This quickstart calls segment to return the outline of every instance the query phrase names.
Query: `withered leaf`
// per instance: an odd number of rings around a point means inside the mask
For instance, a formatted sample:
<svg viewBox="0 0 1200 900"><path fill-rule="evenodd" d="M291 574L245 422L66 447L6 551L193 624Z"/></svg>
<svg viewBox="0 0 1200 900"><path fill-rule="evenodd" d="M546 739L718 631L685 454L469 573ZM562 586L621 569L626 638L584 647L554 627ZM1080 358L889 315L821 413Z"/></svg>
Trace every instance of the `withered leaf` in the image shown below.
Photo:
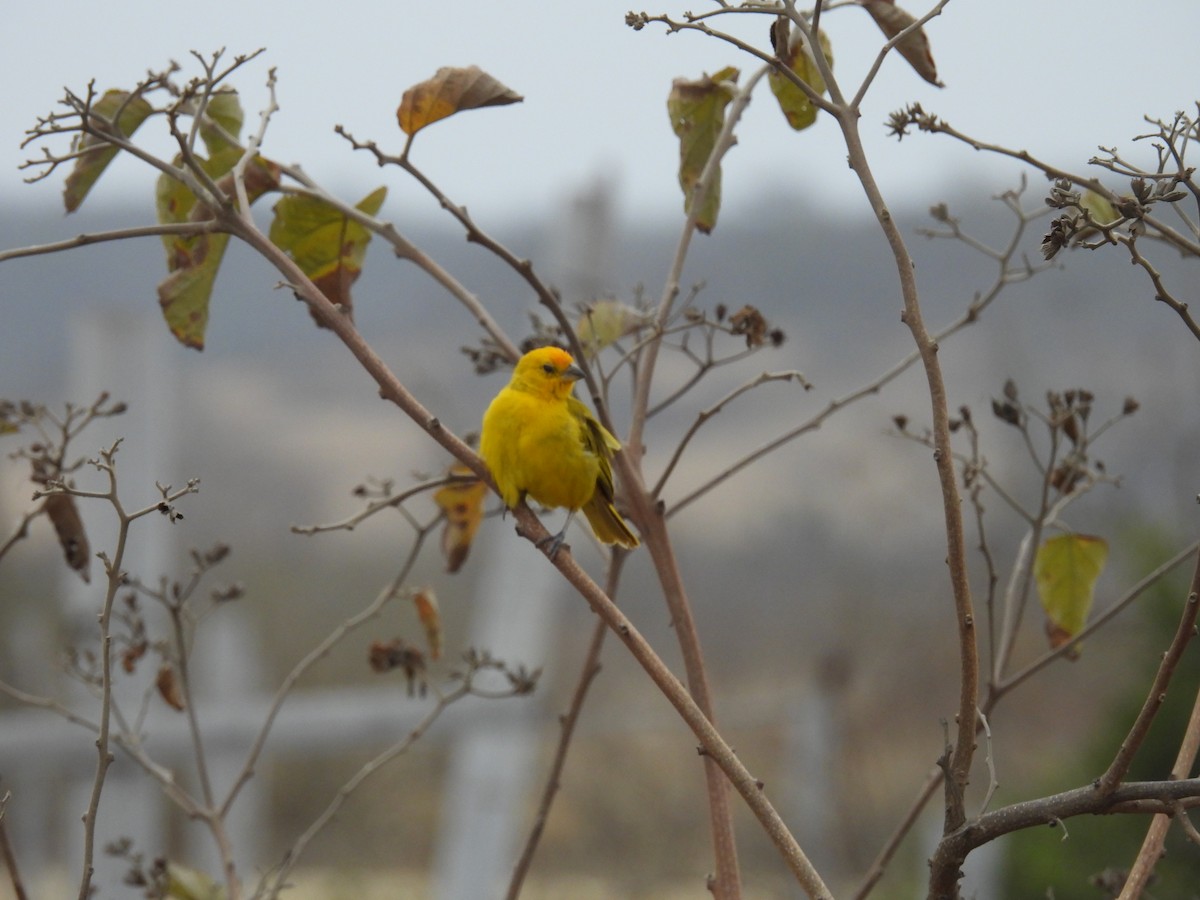
<svg viewBox="0 0 1200 900"><path fill-rule="evenodd" d="M725 108L733 97L732 85L741 74L735 67L727 67L710 76L706 74L699 80L675 79L668 97L667 108L673 131L679 139L680 147L679 181L685 197L685 212L692 215L696 185L714 150L725 121ZM713 173L703 205L694 211L697 229L706 235L715 228L720 206L721 172L719 168Z"/></svg>
<svg viewBox="0 0 1200 900"><path fill-rule="evenodd" d="M79 574L85 583L90 582L90 549L87 536L74 499L70 494L55 493L46 496L43 508L53 525L68 566Z"/></svg>
<svg viewBox="0 0 1200 900"><path fill-rule="evenodd" d="M923 28L918 28L896 44L896 50L924 80L938 87L945 86L938 78L928 39ZM888 39L892 39L916 20L912 14L894 4L893 0L863 0L862 4Z"/></svg>
<svg viewBox="0 0 1200 900"><path fill-rule="evenodd" d="M103 172L119 152L117 148L105 142L104 138L89 134L80 134L75 140L73 150L79 154L64 186L64 205L67 212L75 212ZM124 90L110 90L91 105L92 123L98 126L100 117L112 123L111 133L122 138L129 138L154 110L142 96L134 96Z"/></svg>
<svg viewBox="0 0 1200 900"><path fill-rule="evenodd" d="M160 696L169 706L177 711L184 711L186 707L184 695L174 668L168 663L164 663L160 668L156 677L156 687Z"/></svg>
<svg viewBox="0 0 1200 900"><path fill-rule="evenodd" d="M768 74L769 85L789 125L796 131L804 130L815 122L819 109L804 91L781 73L773 69ZM776 48L776 53L785 65L817 94L824 94L827 88L816 62L797 35L791 39L786 47L780 46ZM828 65L832 68L833 60L831 45L824 31L820 31L816 37Z"/></svg>
<svg viewBox="0 0 1200 900"><path fill-rule="evenodd" d="M429 587L425 587L412 595L413 602L425 633L430 652L430 658L436 660L440 658L442 649L442 631L439 607L433 590Z"/></svg>
<svg viewBox="0 0 1200 900"><path fill-rule="evenodd" d="M364 225L349 217L336 207L320 199L303 195L287 195L274 206L274 217L270 230L270 240L290 256L326 297L346 315L351 317L353 309L351 287L360 275L372 234ZM378 213L386 197L386 187L379 187L360 201L354 207L371 217ZM323 328L325 324L314 314L314 321Z"/></svg>
<svg viewBox="0 0 1200 900"><path fill-rule="evenodd" d="M446 515L446 525L443 531L441 544L446 563L446 570L451 573L457 572L465 562L483 517L483 507L488 488L478 478L471 480L457 481L447 484L434 493L433 500ZM470 469L460 463L456 463L449 468L449 475L466 477L473 474Z"/></svg>
<svg viewBox="0 0 1200 900"><path fill-rule="evenodd" d="M1091 535L1068 533L1049 538L1038 548L1034 563L1034 574L1040 599L1048 620L1047 632L1053 647L1061 646L1075 636L1083 629L1093 603L1096 583L1106 564L1109 544L1102 538Z"/></svg>
<svg viewBox="0 0 1200 900"><path fill-rule="evenodd" d="M433 77L406 90L397 111L398 122L402 131L411 136L426 126L464 110L511 104L521 102L524 98L475 65L467 67L441 67Z"/></svg>
<svg viewBox="0 0 1200 900"><path fill-rule="evenodd" d="M762 313L756 308L750 305L746 305L731 316L730 321L733 333L745 336L748 349L761 346L766 342L768 330L768 324Z"/></svg>

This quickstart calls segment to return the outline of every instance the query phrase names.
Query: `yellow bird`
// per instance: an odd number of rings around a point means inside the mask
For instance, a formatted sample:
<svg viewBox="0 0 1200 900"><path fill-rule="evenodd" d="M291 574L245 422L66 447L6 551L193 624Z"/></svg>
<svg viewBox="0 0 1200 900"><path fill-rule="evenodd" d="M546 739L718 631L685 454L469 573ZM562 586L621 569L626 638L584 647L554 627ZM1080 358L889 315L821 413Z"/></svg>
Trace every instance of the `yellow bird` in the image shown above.
<svg viewBox="0 0 1200 900"><path fill-rule="evenodd" d="M634 548L640 543L613 504L614 490L610 459L621 446L574 394L574 383L584 376L568 352L553 346L531 350L518 361L509 384L491 401L482 421L480 451L507 507L513 508L526 496L547 507L565 507L569 512L561 532L549 539L551 558L557 551L575 512L582 508L597 537L605 543Z"/></svg>

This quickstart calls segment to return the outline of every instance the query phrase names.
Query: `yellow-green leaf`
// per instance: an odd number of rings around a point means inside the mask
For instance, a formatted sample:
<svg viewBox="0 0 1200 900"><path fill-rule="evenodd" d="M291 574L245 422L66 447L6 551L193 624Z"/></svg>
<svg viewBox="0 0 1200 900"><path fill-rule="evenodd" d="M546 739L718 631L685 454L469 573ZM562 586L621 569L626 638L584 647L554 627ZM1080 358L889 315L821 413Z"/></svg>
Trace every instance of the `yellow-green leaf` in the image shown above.
<svg viewBox="0 0 1200 900"><path fill-rule="evenodd" d="M800 87L782 74L773 69L768 75L769 86L790 126L795 130L802 130L812 125L817 116L818 109ZM819 95L826 93L826 85L813 58L806 49L798 35L789 42L789 48L780 54L780 59L786 63L793 72ZM829 67L833 67L833 57L829 41L824 32L820 31L817 37Z"/></svg>
<svg viewBox="0 0 1200 900"><path fill-rule="evenodd" d="M287 253L333 304L339 305L346 315L352 314L351 286L360 274L372 232L322 199L299 195L287 195L276 204L269 236L272 242ZM370 216L377 214L386 196L386 187L379 187L354 207Z"/></svg>
<svg viewBox="0 0 1200 900"><path fill-rule="evenodd" d="M1080 200L1081 206L1090 214L1092 221L1102 225L1116 221L1120 216L1114 205L1105 197L1089 188L1084 191Z"/></svg>
<svg viewBox="0 0 1200 900"><path fill-rule="evenodd" d="M230 145L223 132L236 140L239 139L244 120L244 114L236 90L226 88L211 95L205 108L206 116L212 122L202 122L200 126L200 134L211 157Z"/></svg>
<svg viewBox="0 0 1200 900"><path fill-rule="evenodd" d="M158 287L158 295L165 319L173 335L184 345L199 350L203 349L212 289L229 237L221 232L191 235L164 235L162 239L167 253L168 276ZM201 222L211 218L212 214L183 183L164 174L159 177L156 189L156 208L159 222L165 224ZM245 183L248 199L251 203L265 193L278 187L279 165L257 156L246 168ZM202 166L224 192L233 192L232 169L243 153L240 148L226 144L209 159L200 161Z"/></svg>
<svg viewBox="0 0 1200 900"><path fill-rule="evenodd" d="M711 76L705 75L698 80L675 79L666 104L672 127L680 142L680 158L679 181L685 197L685 213L692 214L695 186L715 147L717 138L724 125L724 111L733 95L732 85L741 73L735 67L727 67ZM720 206L721 173L719 167L714 174L701 208L696 211L697 228L704 233L710 233L715 226Z"/></svg>
<svg viewBox="0 0 1200 900"><path fill-rule="evenodd" d="M186 262L175 266L169 275L158 286L158 298L165 319L171 332L180 343L197 350L203 350L211 295L217 272L228 242L228 234L213 233L178 239L181 259L186 253Z"/></svg>
<svg viewBox="0 0 1200 900"><path fill-rule="evenodd" d="M439 68L433 77L409 88L403 95L397 114L399 126L407 135L412 135L426 126L464 110L517 103L525 99L476 66Z"/></svg>
<svg viewBox="0 0 1200 900"><path fill-rule="evenodd" d="M167 882L165 896L171 900L224 900L226 893L224 887L203 872L169 861L166 866Z"/></svg>
<svg viewBox="0 0 1200 900"><path fill-rule="evenodd" d="M645 321L645 315L635 308L616 299L606 299L594 303L585 310L576 327L577 336L587 352L593 355L625 336L636 331Z"/></svg>
<svg viewBox="0 0 1200 900"><path fill-rule="evenodd" d="M1108 546L1104 539L1096 536L1076 534L1064 534L1047 539L1037 551L1034 564L1034 573L1042 605L1048 617L1047 628L1052 646L1056 647L1070 640L1083 629L1094 599L1095 585L1107 562Z"/></svg>
<svg viewBox="0 0 1200 900"><path fill-rule="evenodd" d="M64 204L67 212L73 212L78 208L94 184L119 151L93 135L79 135L74 142L73 150L82 153L76 159L74 167L66 180L64 190ZM115 124L118 135L129 138L153 111L151 104L140 96L132 96L124 90L109 90L91 106L91 114L95 124L101 118Z"/></svg>

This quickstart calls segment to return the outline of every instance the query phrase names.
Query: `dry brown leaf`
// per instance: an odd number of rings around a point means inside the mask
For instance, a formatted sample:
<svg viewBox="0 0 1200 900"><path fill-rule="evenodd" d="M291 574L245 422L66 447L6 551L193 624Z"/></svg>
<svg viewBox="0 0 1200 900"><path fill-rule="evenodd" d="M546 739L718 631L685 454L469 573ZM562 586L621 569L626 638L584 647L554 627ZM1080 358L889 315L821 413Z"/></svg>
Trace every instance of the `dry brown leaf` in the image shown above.
<svg viewBox="0 0 1200 900"><path fill-rule="evenodd" d="M443 67L431 78L409 88L404 94L397 112L399 126L408 136L435 122L464 110L517 103L525 99L476 66L462 67Z"/></svg>
<svg viewBox="0 0 1200 900"><path fill-rule="evenodd" d="M46 496L43 508L53 524L66 561L69 567L79 573L85 583L90 582L90 551L88 539L73 496L61 493L56 493Z"/></svg>
<svg viewBox="0 0 1200 900"><path fill-rule="evenodd" d="M919 28L900 41L896 46L896 50L924 80L938 87L945 86L939 79L927 36L923 28ZM890 40L917 20L912 14L897 6L890 0L865 0L862 4L884 34Z"/></svg>
<svg viewBox="0 0 1200 900"><path fill-rule="evenodd" d="M169 706L177 711L183 711L186 707L184 695L173 667L165 662L160 668L156 677L156 686L160 696Z"/></svg>
<svg viewBox="0 0 1200 900"><path fill-rule="evenodd" d="M483 508L487 489L481 480L451 482L434 493L433 499L446 516L446 525L442 534L442 549L446 562L446 570L452 574L460 569L468 557L471 545L483 517ZM469 476L473 474L469 468L459 462L450 467L448 474L455 476Z"/></svg>

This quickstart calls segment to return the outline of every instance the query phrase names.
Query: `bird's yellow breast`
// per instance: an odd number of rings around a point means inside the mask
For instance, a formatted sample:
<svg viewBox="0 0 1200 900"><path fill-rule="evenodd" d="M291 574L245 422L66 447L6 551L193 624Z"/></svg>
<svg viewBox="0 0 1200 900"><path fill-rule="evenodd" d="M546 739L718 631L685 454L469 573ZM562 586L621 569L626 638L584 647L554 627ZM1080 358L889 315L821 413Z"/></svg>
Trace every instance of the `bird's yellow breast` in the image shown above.
<svg viewBox="0 0 1200 900"><path fill-rule="evenodd" d="M480 452L492 473L506 505L515 507L523 493L545 506L579 510L595 492L600 462L586 447L581 423L562 399L550 398L509 386L500 391L484 415Z"/></svg>

